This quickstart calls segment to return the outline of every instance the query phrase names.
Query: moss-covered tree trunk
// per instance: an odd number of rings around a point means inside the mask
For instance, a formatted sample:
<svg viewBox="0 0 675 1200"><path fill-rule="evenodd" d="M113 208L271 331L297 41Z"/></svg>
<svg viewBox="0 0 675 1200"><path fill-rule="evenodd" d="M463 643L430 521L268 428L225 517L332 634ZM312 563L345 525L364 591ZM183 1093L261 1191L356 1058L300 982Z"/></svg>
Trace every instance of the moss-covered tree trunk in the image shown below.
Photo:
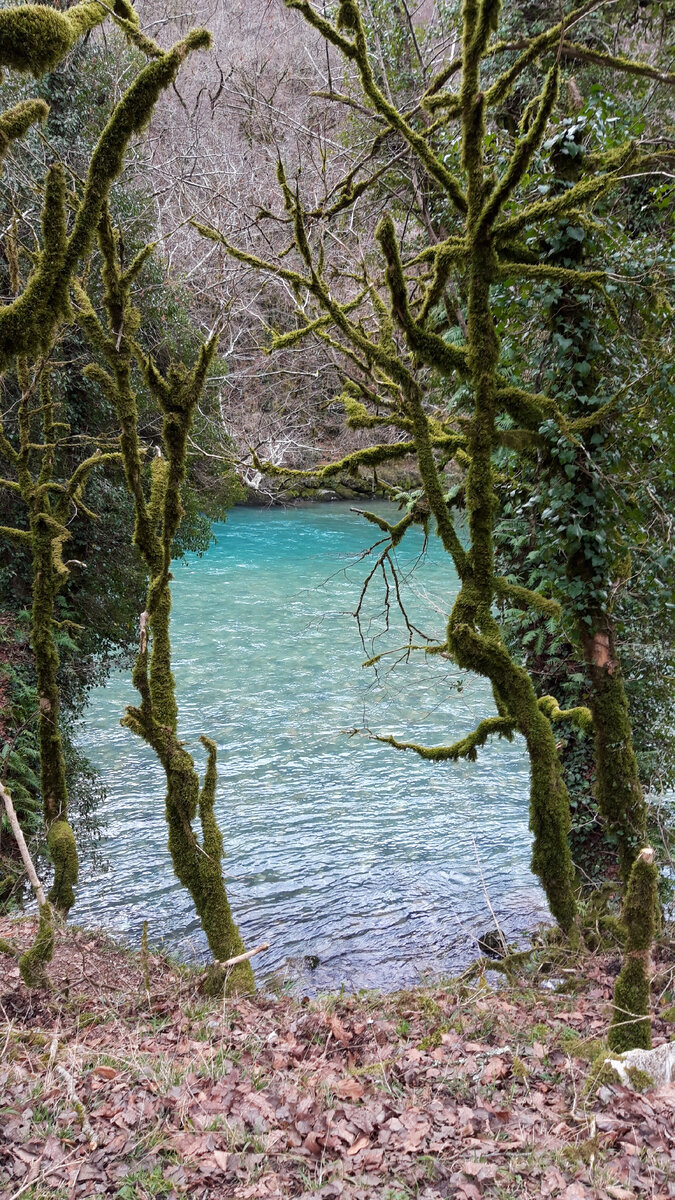
<svg viewBox="0 0 675 1200"><path fill-rule="evenodd" d="M651 1026L649 1016L651 973L651 950L655 932L655 917L657 898L658 872L651 847L645 847L636 857L632 867L625 898L622 919L626 932L626 941L623 965L615 985L613 1015L608 1037L610 1049L621 1053L631 1049L649 1049L651 1045Z"/></svg>
<svg viewBox="0 0 675 1200"><path fill-rule="evenodd" d="M595 740L595 755L597 776L596 797L601 814L617 838L619 850L619 868L623 879L627 884L639 848L646 836L646 806L639 777L637 761L633 746L632 731L627 698L610 619L605 615L592 635L584 625L580 631L591 684L589 704L593 717Z"/></svg>
<svg viewBox="0 0 675 1200"><path fill-rule="evenodd" d="M165 803L169 849L175 874L191 896L215 960L205 984L211 992L251 992L255 985L250 961L239 962L225 972L220 964L245 952L229 905L222 870L223 842L214 813L217 777L215 744L203 736L201 740L207 752L207 765L202 785L193 759L177 736L178 711L171 662L170 624L171 602L171 559L173 544L182 519L181 490L185 477L188 433L217 343L217 337L204 345L192 370L172 361L165 378L141 352L135 338L138 317L129 297L132 285L150 250L143 251L125 273L121 268L118 242L106 211L99 227L99 241L104 263L105 303L108 316L108 330L100 323L84 290L75 289L83 327L105 362L108 369L89 367L86 372L104 389L117 411L124 468L135 511L134 539L148 572L146 607L141 617L140 645L132 676L141 704L128 708L122 723L152 746L163 767L167 786ZM162 452L152 461L150 494L146 497L143 480L144 451L138 433L139 420L131 368L138 360L146 382L162 413ZM193 827L198 818L201 840Z"/></svg>
<svg viewBox="0 0 675 1200"><path fill-rule="evenodd" d="M540 879L554 917L566 934L574 933L576 910L568 835L570 824L569 801L550 721L540 707L530 677L510 656L492 612L496 593L493 534L497 500L494 489L493 454L497 433L499 345L492 309L491 289L498 277L498 261L491 229L500 209L495 205L491 219L486 219L486 202L494 188L485 166L485 101L480 79L480 63L493 25L484 4L466 0L463 15L464 24L461 92L462 160L467 177L467 209L465 221L469 288L466 362L474 399L467 449L466 500L470 537L469 550L460 572L461 588L449 619L447 633L448 646L459 665L490 679L500 715L508 718L525 739L530 763L530 827L534 835L532 867ZM428 443L421 418L415 428L421 476L430 505L440 525L450 519L437 467L427 444L420 455L420 436ZM429 354L430 365L440 365L438 355ZM549 105L553 103L556 91L549 86Z"/></svg>
<svg viewBox="0 0 675 1200"><path fill-rule="evenodd" d="M32 376L24 357L17 361L17 375L20 391L18 410L18 449L14 454L18 485L28 514L32 570L31 642L35 661L38 707L38 725L42 802L48 849L54 866L54 877L49 897L56 910L65 916L75 901L74 889L78 876L78 855L74 836L68 821L68 799L65 765L60 725L59 657L55 639L55 598L68 573L62 559L62 545L69 535L64 523L65 513L51 511L50 490L57 490L53 477L57 432L47 364L43 361L36 367ZM11 237L7 246L14 293L19 291L18 264L14 241ZM40 452L40 466L34 478L30 461L37 444ZM37 443L33 442L33 421L36 413L39 421L40 437ZM41 404L35 405L35 392Z"/></svg>
<svg viewBox="0 0 675 1200"><path fill-rule="evenodd" d="M618 842L620 875L627 884L634 858L646 835L646 809L634 751L628 703L616 647L613 620L605 598L612 592L614 562L604 558L593 533L603 530L606 504L612 513L615 503L613 492L596 485L596 505L584 513L584 538L577 547L567 547L566 582L570 587L568 602L574 614L590 682L589 706L592 711L597 781L596 798L601 815ZM549 308L549 326L566 351L558 351L557 374L561 380L561 403L571 420L580 420L579 449L571 478L576 487L593 486L596 463L602 468L601 450L596 444L600 432L612 421L613 409L596 423L597 393L602 381L598 361L599 348L598 321L582 285L575 285L573 271L583 272L587 267L590 239L575 228L571 237L564 223L556 231L557 248L550 261L570 269L570 279L561 284L558 296ZM575 155L552 152L552 164L558 175L553 191L562 195L567 187L584 179L585 151L572 139ZM551 477L562 470L558 459L539 453L545 476Z"/></svg>
<svg viewBox="0 0 675 1200"><path fill-rule="evenodd" d="M63 748L59 722L60 701L58 680L59 656L54 640L54 602L56 594L54 563L54 519L46 512L37 512L30 521L33 544L33 596L31 636L35 660L39 711L38 722L43 810L49 852L54 866L54 878L48 899L65 915L75 902L74 888L78 877L78 858L75 839L67 818L68 799Z"/></svg>

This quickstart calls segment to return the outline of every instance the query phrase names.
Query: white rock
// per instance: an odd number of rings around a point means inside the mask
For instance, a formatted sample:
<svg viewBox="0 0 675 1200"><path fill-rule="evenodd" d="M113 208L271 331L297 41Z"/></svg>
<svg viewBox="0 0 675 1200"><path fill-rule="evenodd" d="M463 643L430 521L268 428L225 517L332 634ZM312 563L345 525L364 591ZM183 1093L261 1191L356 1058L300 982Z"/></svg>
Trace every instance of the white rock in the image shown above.
<svg viewBox="0 0 675 1200"><path fill-rule="evenodd" d="M614 1069L625 1086L630 1087L631 1083L628 1071L632 1068L646 1073L652 1081L655 1088L675 1081L675 1042L669 1042L651 1050L635 1049L625 1052L617 1058L607 1058L607 1062Z"/></svg>

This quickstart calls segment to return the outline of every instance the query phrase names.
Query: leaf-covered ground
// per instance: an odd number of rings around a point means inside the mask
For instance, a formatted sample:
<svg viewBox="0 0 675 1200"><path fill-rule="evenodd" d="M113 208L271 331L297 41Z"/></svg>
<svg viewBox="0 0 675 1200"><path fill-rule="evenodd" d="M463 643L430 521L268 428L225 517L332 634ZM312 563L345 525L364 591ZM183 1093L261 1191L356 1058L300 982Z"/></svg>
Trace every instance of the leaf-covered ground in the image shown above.
<svg viewBox="0 0 675 1200"><path fill-rule="evenodd" d="M99 937L71 930L58 937L49 993L26 992L12 958L0 958L0 1194L8 1199L59 1197L189 1197L208 1198L342 1197L390 1200L535 1196L608 1200L675 1197L675 1084L644 1095L604 1084L584 1091L591 1061L607 1028L611 991L619 957L596 956L555 972L565 990L537 969L516 985L478 978L389 995L338 996L311 1001L269 996L217 1003L200 996L197 976L154 957L150 963L150 992L146 993L139 959ZM656 964L655 1011L672 1017L675 954L665 946ZM0 922L0 934L25 945L32 931L31 922ZM654 1022L657 1043L674 1035L664 1015Z"/></svg>

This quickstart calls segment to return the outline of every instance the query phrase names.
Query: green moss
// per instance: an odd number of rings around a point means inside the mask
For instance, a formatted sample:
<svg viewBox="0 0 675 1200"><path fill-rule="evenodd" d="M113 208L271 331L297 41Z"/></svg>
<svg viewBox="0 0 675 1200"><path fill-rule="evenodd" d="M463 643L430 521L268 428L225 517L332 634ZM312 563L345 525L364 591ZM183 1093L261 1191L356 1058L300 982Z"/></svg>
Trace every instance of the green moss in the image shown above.
<svg viewBox="0 0 675 1200"><path fill-rule="evenodd" d="M40 906L37 934L32 946L19 958L19 967L23 980L28 988L46 988L48 984L45 967L52 960L54 947L53 916L50 904L46 903Z"/></svg>
<svg viewBox="0 0 675 1200"><path fill-rule="evenodd" d="M607 1060L607 1051L605 1046L592 1063L582 1092L586 1097L603 1086L617 1087L622 1085L622 1080L616 1071Z"/></svg>
<svg viewBox="0 0 675 1200"><path fill-rule="evenodd" d="M197 30L160 57L146 65L115 107L94 151L70 236L65 233L65 180L63 170L58 164L52 167L47 177L42 221L44 246L23 293L0 310L0 370L16 355L30 354L47 347L58 322L69 314L68 293L73 276L81 260L90 250L110 188L122 169L125 153L131 138L146 126L161 92L173 82L180 66L189 52L209 47L211 37L206 31ZM96 10L105 15L97 4L77 6L69 11L68 18L41 6L28 11L70 22L77 10ZM16 14L0 13L0 20Z"/></svg>
<svg viewBox="0 0 675 1200"><path fill-rule="evenodd" d="M62 819L57 821L50 827L47 838L48 850L55 868L53 884L48 897L58 911L67 913L75 901L74 888L78 878L78 857L74 835L67 821Z"/></svg>
<svg viewBox="0 0 675 1200"><path fill-rule="evenodd" d="M529 1075L529 1070L526 1065L518 1056L514 1056L511 1065L511 1072L513 1076L521 1081L526 1080Z"/></svg>
<svg viewBox="0 0 675 1200"><path fill-rule="evenodd" d="M601 1039L594 1038L578 1039L572 1050L574 1057L588 1062L593 1062L601 1055L606 1054L606 1047L604 1043Z"/></svg>
<svg viewBox="0 0 675 1200"><path fill-rule="evenodd" d="M600 811L618 841L620 870L624 881L628 879L637 851L644 842L647 822L646 807L639 778L637 762L633 745L628 703L620 667L610 641L609 662L599 665L594 662L593 642L586 633L584 640L587 647L587 662L593 685L589 700L595 732L595 751L597 771L596 797Z"/></svg>
<svg viewBox="0 0 675 1200"><path fill-rule="evenodd" d="M626 930L626 952L649 952L655 935L656 925L658 869L653 859L653 852L650 860L643 857L644 850L633 865L622 913L622 922Z"/></svg>
<svg viewBox="0 0 675 1200"><path fill-rule="evenodd" d="M627 1074L632 1088L636 1091L641 1092L647 1091L654 1086L654 1082L651 1076L645 1071L633 1066L629 1066L627 1070Z"/></svg>
<svg viewBox="0 0 675 1200"><path fill-rule="evenodd" d="M107 14L106 9L93 0L85 0L63 14L44 5L32 4L22 5L0 12L0 65L20 71L29 72L38 77L55 67L81 36L103 21Z"/></svg>
<svg viewBox="0 0 675 1200"><path fill-rule="evenodd" d="M43 100L27 100L21 102L0 116L0 164L1 164L12 142L25 135L29 128L37 122L46 119L49 109Z"/></svg>
<svg viewBox="0 0 675 1200"><path fill-rule="evenodd" d="M657 899L658 871L653 859L653 851L646 849L638 855L631 872L622 915L623 924L626 931L626 945L623 966L615 984L613 1015L608 1037L610 1048L619 1053L631 1049L649 1049L651 1045L651 1026L649 1018L650 983L650 952L655 932Z"/></svg>

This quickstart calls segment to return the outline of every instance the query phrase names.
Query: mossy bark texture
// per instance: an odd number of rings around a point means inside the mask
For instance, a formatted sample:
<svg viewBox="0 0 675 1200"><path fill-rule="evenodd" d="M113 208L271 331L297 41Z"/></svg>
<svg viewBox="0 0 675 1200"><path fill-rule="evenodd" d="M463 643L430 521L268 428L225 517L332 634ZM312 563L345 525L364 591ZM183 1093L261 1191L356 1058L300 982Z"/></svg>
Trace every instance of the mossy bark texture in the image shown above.
<svg viewBox="0 0 675 1200"><path fill-rule="evenodd" d="M130 300L130 288L148 253L142 252L125 274L120 266L117 240L106 214L100 225L99 238L104 263L105 299L108 315L108 331L98 320L83 290L77 292L82 324L108 366L88 369L115 405L118 414L123 463L136 514L134 539L148 570L147 606L141 618L141 642L132 677L140 696L140 705L128 708L123 723L152 747L165 769L168 842L175 874L191 895L216 962L215 972L221 991L246 992L254 990L254 975L249 961L238 964L226 974L219 973L217 964L245 951L230 910L222 870L223 842L214 813L217 774L215 744L205 737L201 739L207 753L207 766L202 786L193 759L178 738L175 687L171 666L170 624L172 547L182 516L180 494L185 475L187 440L193 416L216 346L216 338L204 345L192 369L172 362L165 377L157 371L152 361L142 354L133 338L139 322ZM146 498L143 481L144 450L138 435L138 414L132 378L133 361L138 360L146 382L162 413L162 453L152 460L150 492ZM199 819L201 842L192 826Z"/></svg>
<svg viewBox="0 0 675 1200"><path fill-rule="evenodd" d="M599 809L607 824L617 837L619 850L619 867L623 880L628 882L638 849L645 839L647 818L645 802L639 777L627 700L620 664L617 656L611 621L600 621L593 636L582 630L582 637L587 665L592 686L589 702L594 722L597 778L596 795Z"/></svg>
<svg viewBox="0 0 675 1200"><path fill-rule="evenodd" d="M16 447L0 432L3 455L14 466L19 490L26 509L28 531L13 531L29 543L32 557L32 581L31 640L35 661L38 707L38 729L43 810L48 849L54 866L54 878L49 900L65 916L74 902L74 889L78 876L78 857L74 836L67 819L68 800L64 757L59 718L60 703L58 677L59 657L54 635L56 595L69 575L62 557L63 543L70 537L65 523L69 515L72 492L53 481L56 429L47 368L44 363L32 373L24 359L19 359L17 372L20 391L18 411L18 443ZM34 442L35 389L40 397L40 440ZM41 452L39 470L34 473L31 468L31 459L36 446Z"/></svg>
<svg viewBox="0 0 675 1200"><path fill-rule="evenodd" d="M48 984L45 967L52 960L54 948L53 916L50 903L46 902L40 906L37 932L35 940L28 950L19 959L19 969L26 986L30 988L46 988Z"/></svg>
<svg viewBox="0 0 675 1200"><path fill-rule="evenodd" d="M626 941L623 965L615 985L613 1014L608 1036L610 1049L619 1053L633 1049L651 1049L651 1028L649 1012L651 965L650 956L656 927L658 872L654 859L654 851L648 846L639 853L633 864L624 903L622 918L626 933Z"/></svg>
<svg viewBox="0 0 675 1200"><path fill-rule="evenodd" d="M35 660L42 801L48 849L55 869L49 900L65 916L74 902L74 889L78 876L78 856L73 832L68 822L68 799L65 762L60 726L59 656L55 636L55 604L59 592L69 577L69 569L63 558L63 546L71 536L67 525L77 511L94 518L81 497L92 470L119 456L98 451L83 460L67 480L59 480L55 462L58 439L67 433L67 427L56 420L49 379L49 367L44 358L30 368L24 357L17 359L18 402L16 439L9 438L0 417L0 452L17 478L0 480L0 485L19 493L25 508L27 529L3 528L0 533L29 547L32 561L31 642ZM18 263L9 242L9 257L13 277Z"/></svg>

